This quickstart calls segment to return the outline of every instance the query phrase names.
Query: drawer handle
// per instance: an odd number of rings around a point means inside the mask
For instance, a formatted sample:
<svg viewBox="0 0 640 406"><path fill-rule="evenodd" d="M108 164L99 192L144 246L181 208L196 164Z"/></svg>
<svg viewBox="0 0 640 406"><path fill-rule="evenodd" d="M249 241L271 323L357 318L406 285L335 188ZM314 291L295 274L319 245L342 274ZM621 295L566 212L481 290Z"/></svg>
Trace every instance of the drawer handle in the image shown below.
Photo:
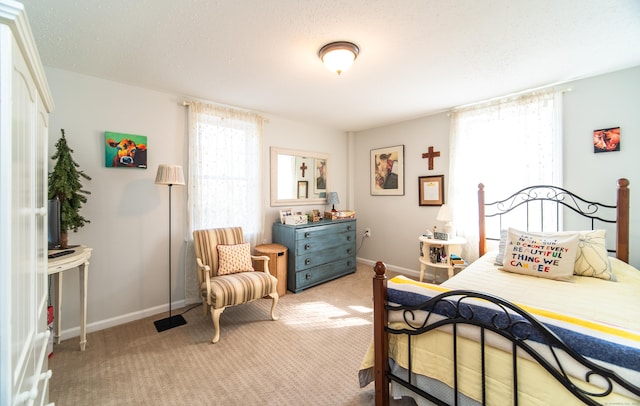
<svg viewBox="0 0 640 406"><path fill-rule="evenodd" d="M348 225L347 228L348 231L351 231L352 227L351 225Z"/></svg>
<svg viewBox="0 0 640 406"><path fill-rule="evenodd" d="M310 236L310 232L305 232L304 236L306 237L304 238L309 238Z"/></svg>
<svg viewBox="0 0 640 406"><path fill-rule="evenodd" d="M347 264L350 268L352 266L352 262L350 261L348 261Z"/></svg>
<svg viewBox="0 0 640 406"><path fill-rule="evenodd" d="M348 248L347 251L348 254L351 254L352 253L352 249L350 248Z"/></svg>
<svg viewBox="0 0 640 406"><path fill-rule="evenodd" d="M305 264L305 265L309 265L311 263L311 259L309 258L308 258L304 260Z"/></svg>
<svg viewBox="0 0 640 406"><path fill-rule="evenodd" d="M305 278L306 280L310 280L311 278L311 274L305 274Z"/></svg>
<svg viewBox="0 0 640 406"><path fill-rule="evenodd" d="M310 248L310 243L309 245L308 243L304 245L304 249L307 250L311 249Z"/></svg>
<svg viewBox="0 0 640 406"><path fill-rule="evenodd" d="M351 236L347 236L347 241L351 241Z"/></svg>

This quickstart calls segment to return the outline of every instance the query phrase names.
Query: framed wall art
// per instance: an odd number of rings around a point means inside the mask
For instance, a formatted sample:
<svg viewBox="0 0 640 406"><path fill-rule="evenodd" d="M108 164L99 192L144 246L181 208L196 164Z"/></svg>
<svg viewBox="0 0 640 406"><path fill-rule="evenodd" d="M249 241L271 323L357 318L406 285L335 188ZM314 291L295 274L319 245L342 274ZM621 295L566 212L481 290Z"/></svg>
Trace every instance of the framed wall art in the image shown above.
<svg viewBox="0 0 640 406"><path fill-rule="evenodd" d="M419 206L442 206L444 203L444 175L438 175L434 176L423 176L418 178L419 188Z"/></svg>
<svg viewBox="0 0 640 406"><path fill-rule="evenodd" d="M308 181L298 181L298 199L307 199L308 197Z"/></svg>
<svg viewBox="0 0 640 406"><path fill-rule="evenodd" d="M147 136L110 132L105 132L105 167L117 167L138 168L147 169Z"/></svg>
<svg viewBox="0 0 640 406"><path fill-rule="evenodd" d="M611 128L596 130L593 133L594 153L620 151L620 139L621 135L620 131L620 127L614 127L616 128Z"/></svg>
<svg viewBox="0 0 640 406"><path fill-rule="evenodd" d="M315 166L314 173L314 193L319 194L324 193L326 194L327 181L326 174L326 163L327 165L326 159L316 158L314 166Z"/></svg>
<svg viewBox="0 0 640 406"><path fill-rule="evenodd" d="M370 177L371 195L404 195L404 145L399 145L390 147L375 149L371 149L370 166Z"/></svg>

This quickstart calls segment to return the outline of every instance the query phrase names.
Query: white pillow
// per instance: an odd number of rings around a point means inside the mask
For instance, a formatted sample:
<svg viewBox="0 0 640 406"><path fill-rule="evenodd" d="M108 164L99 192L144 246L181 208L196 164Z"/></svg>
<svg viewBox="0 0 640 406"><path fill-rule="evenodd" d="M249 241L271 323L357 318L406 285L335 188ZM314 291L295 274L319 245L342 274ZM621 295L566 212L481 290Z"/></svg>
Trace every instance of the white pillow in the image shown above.
<svg viewBox="0 0 640 406"><path fill-rule="evenodd" d="M574 271L574 275L594 277L606 280L616 281L616 278L612 270L606 246L605 234L606 230L593 230L591 231L581 231L579 236L578 249L575 262Z"/></svg>
<svg viewBox="0 0 640 406"><path fill-rule="evenodd" d="M250 245L247 241L246 243L231 245L223 245L221 244L217 246L219 263L217 275L233 274L233 273L253 271L251 256Z"/></svg>
<svg viewBox="0 0 640 406"><path fill-rule="evenodd" d="M505 249L502 270L527 275L551 279L568 281L572 278L578 245L579 233L543 233L525 232L509 228Z"/></svg>

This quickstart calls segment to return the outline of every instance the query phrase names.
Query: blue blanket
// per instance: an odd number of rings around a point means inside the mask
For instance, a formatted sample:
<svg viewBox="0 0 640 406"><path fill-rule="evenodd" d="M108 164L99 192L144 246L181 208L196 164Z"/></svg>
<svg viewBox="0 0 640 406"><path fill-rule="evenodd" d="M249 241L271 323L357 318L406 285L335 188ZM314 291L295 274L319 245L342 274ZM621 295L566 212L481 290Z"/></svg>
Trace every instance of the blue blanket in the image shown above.
<svg viewBox="0 0 640 406"><path fill-rule="evenodd" d="M612 326L527 306L520 307L554 333L568 346L584 356L593 360L598 360L640 373L640 334ZM416 282L401 276L393 278L388 281L388 299L390 303L409 306L418 306L435 297L452 290L436 285ZM504 311L483 301L475 299L465 299L464 303L467 315L473 313L474 320L483 323L490 323L496 317L504 316ZM449 317L452 307L445 303L441 302L429 310L437 314ZM543 336L533 330L528 339L540 343L545 343ZM525 320L522 316L509 312L513 320ZM448 298L449 303L457 297Z"/></svg>

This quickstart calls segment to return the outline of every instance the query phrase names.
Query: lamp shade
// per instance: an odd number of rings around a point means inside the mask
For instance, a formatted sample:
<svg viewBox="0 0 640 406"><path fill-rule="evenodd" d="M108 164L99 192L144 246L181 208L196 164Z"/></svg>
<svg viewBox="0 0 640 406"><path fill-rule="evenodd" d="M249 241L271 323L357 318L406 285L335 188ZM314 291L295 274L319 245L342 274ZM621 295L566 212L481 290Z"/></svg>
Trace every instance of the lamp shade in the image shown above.
<svg viewBox="0 0 640 406"><path fill-rule="evenodd" d="M443 204L440 208L440 209L437 215L436 220L447 223L448 222L452 221L452 213L450 208L447 204Z"/></svg>
<svg viewBox="0 0 640 406"><path fill-rule="evenodd" d="M452 212L450 206L444 203L440 208L440 209L437 215L436 220L446 223L445 224L442 230L446 233L451 237L456 237L456 231L455 227L452 222Z"/></svg>
<svg viewBox="0 0 640 406"><path fill-rule="evenodd" d="M335 205L340 203L339 198L337 192L329 192L327 198L327 204Z"/></svg>
<svg viewBox="0 0 640 406"><path fill-rule="evenodd" d="M155 183L162 185L185 185L184 177L183 173L182 166L178 165L172 165L162 164L158 166Z"/></svg>
<svg viewBox="0 0 640 406"><path fill-rule="evenodd" d="M328 69L335 72L339 75L349 69L352 65L359 53L359 47L351 42L341 41L327 44L320 49L319 54L320 59L323 61Z"/></svg>

